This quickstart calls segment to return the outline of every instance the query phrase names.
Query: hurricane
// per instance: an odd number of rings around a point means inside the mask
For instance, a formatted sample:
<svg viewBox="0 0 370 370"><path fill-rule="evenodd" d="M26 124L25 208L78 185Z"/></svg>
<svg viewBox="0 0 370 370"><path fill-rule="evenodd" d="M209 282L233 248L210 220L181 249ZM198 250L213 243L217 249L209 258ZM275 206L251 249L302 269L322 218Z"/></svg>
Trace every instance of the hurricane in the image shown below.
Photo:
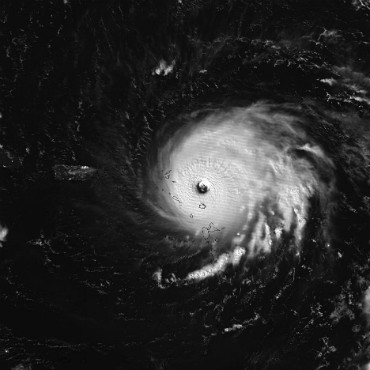
<svg viewBox="0 0 370 370"><path fill-rule="evenodd" d="M298 252L313 206L317 209L323 218L329 223L331 199L335 187L334 164L316 141L305 132L305 123L296 107L285 105L279 106L263 101L244 107L210 108L198 110L178 118L177 129L165 125L157 134L154 141L158 148L150 153L148 169L150 182L146 194L146 200L160 218L166 220L167 232L176 230L194 238L196 247L210 246L217 257L214 262L188 274L187 279L203 279L221 272L228 265L235 265L260 253L269 253L275 247L288 241ZM331 237L325 228L322 233L328 244ZM312 205L313 198L317 202Z"/></svg>

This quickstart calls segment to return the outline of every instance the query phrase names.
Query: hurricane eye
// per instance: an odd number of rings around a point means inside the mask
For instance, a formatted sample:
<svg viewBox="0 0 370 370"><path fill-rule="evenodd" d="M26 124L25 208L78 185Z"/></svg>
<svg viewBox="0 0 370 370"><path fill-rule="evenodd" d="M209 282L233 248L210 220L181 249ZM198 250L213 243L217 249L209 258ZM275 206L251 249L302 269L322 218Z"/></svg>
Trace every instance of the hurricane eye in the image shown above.
<svg viewBox="0 0 370 370"><path fill-rule="evenodd" d="M209 192L211 186L210 182L206 179L203 179L197 183L197 191L202 194Z"/></svg>

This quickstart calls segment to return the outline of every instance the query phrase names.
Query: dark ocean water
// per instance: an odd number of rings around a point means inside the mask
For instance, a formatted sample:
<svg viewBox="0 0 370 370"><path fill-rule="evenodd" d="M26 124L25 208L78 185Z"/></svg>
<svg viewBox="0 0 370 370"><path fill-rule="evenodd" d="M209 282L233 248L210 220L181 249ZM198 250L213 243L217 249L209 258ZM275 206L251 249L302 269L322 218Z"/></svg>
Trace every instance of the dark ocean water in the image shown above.
<svg viewBox="0 0 370 370"><path fill-rule="evenodd" d="M249 369L365 369L370 360L368 339L370 216L370 96L370 4L366 1L173 1L16 1L1 2L0 11L0 356L0 369ZM299 248L293 236L298 220L270 250L225 266L217 273L205 279L191 279L188 275L231 253L231 237L225 237L217 250L211 242L211 225L197 237L191 237L176 208L165 209L167 198L162 197L155 167L163 170L165 180L172 179L168 168L162 168L157 161L167 143L171 143L171 155L200 128L210 111L230 112L234 108L243 109L262 103L274 110L264 110L262 123L273 113L280 117L293 117L304 134L286 155L303 164L325 184L308 197L307 221ZM281 143L282 149L291 134L268 136L264 139ZM323 149L326 159L304 146L307 142ZM263 213L270 208L265 202Z"/></svg>

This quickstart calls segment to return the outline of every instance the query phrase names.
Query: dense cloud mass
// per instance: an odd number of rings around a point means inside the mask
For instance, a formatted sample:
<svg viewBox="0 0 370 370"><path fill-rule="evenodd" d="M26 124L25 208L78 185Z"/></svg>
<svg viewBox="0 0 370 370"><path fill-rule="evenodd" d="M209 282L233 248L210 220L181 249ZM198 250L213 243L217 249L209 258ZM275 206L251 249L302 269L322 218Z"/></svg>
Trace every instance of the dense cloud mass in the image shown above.
<svg viewBox="0 0 370 370"><path fill-rule="evenodd" d="M325 220L329 217L330 209L329 199L334 187L333 163L313 141L304 132L305 123L296 116L299 112L282 113L284 105L271 107L266 103L260 102L246 108L231 108L226 112L218 111L194 112L188 117L182 117L182 125L158 150L158 154L148 171L152 174L152 182L147 185L153 187L148 196L156 198L155 208L159 215L166 218L176 226L197 239L197 243L201 248L203 239L212 244L215 249L227 249L244 254L247 248L247 256L252 257L260 251L267 253L279 242L283 235L292 233L292 242L298 248L303 236L305 226L309 217L309 200L315 196L319 199L319 209ZM198 192L197 185L203 180L209 184L209 189L203 194ZM158 135L163 136L164 127ZM321 232L328 237L326 229Z"/></svg>
<svg viewBox="0 0 370 370"><path fill-rule="evenodd" d="M255 370L368 369L370 362L369 344L370 142L370 6L367 1L223 1L197 0L109 1L15 0L0 4L0 62L0 369L174 369Z"/></svg>

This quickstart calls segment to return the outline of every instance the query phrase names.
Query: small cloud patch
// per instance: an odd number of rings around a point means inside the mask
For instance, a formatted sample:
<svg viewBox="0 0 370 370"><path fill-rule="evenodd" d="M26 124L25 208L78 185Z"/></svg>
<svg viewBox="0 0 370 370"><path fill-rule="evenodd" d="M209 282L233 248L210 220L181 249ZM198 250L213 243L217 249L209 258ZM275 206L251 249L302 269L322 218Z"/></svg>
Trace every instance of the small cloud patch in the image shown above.
<svg viewBox="0 0 370 370"><path fill-rule="evenodd" d="M6 238L9 230L8 229L8 228L1 225L0 226L0 247L2 247L2 243L6 241Z"/></svg>
<svg viewBox="0 0 370 370"><path fill-rule="evenodd" d="M164 59L160 60L159 65L153 70L152 75L160 75L165 76L169 74L173 71L175 64L175 60L173 60L171 64L167 64L167 63Z"/></svg>

